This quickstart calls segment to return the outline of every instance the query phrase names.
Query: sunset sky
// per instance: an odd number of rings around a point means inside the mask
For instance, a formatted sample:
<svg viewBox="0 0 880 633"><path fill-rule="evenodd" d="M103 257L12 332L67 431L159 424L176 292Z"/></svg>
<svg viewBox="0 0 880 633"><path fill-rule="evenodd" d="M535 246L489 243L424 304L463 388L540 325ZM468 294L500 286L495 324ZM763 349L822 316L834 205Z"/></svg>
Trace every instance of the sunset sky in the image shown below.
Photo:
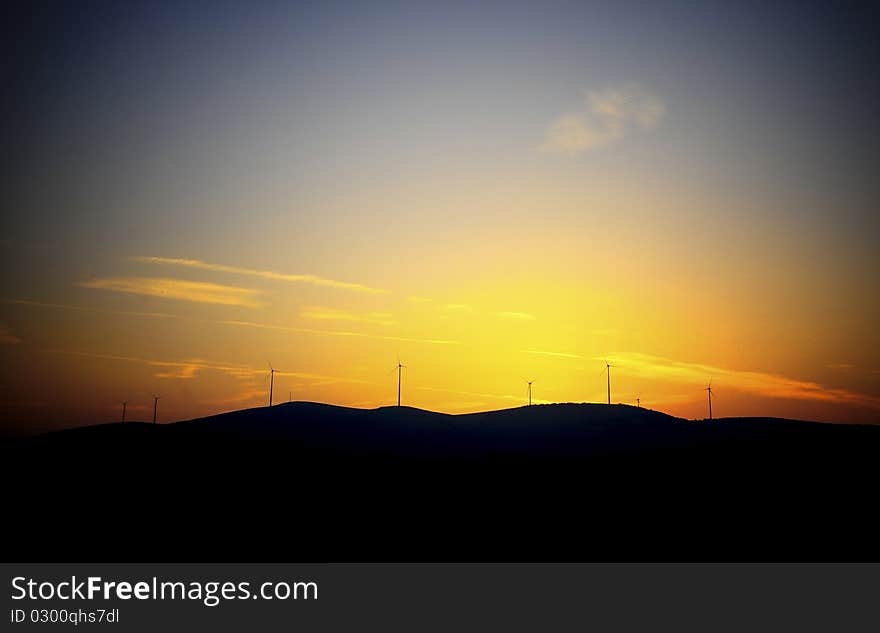
<svg viewBox="0 0 880 633"><path fill-rule="evenodd" d="M521 406L531 379L536 402L605 401L604 358L612 362L612 401L646 406L693 419L707 416L705 385L712 380L715 416L763 415L880 424L880 315L878 49L866 12L856 8L813 10L806 3L615 2L391 3L83 3L62 13L22 15L6 83L10 90L0 280L0 412L7 431L31 432L118 419L126 399L129 419L150 420L155 392L163 422L267 404L269 361L276 367L275 401L307 400L372 408L396 403L398 357L404 363L403 404L452 413Z"/></svg>

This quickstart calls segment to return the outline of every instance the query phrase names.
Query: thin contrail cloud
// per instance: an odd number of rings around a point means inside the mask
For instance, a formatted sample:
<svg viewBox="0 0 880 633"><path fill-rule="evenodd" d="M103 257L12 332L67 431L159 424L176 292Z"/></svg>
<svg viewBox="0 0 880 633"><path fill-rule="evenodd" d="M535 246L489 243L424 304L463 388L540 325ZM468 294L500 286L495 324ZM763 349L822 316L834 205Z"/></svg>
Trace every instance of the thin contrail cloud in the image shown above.
<svg viewBox="0 0 880 633"><path fill-rule="evenodd" d="M570 353L550 351L536 350L520 350L521 353L531 354L536 355L540 355L563 358L578 359L582 359L583 356L575 354Z"/></svg>
<svg viewBox="0 0 880 633"><path fill-rule="evenodd" d="M433 392L446 393L465 396L510 401L521 403L529 401L525 396L506 395L478 392L457 390L442 388L423 386L418 386L414 389ZM533 399L533 403L540 404L549 404L553 401Z"/></svg>
<svg viewBox="0 0 880 633"><path fill-rule="evenodd" d="M77 283L83 287L123 293L143 295L190 302L241 306L257 308L262 306L256 298L261 292L249 288L167 278L135 277L107 277Z"/></svg>
<svg viewBox="0 0 880 633"><path fill-rule="evenodd" d="M4 299L3 302L13 304L36 307L128 316L175 319L205 323L273 330L316 335L365 338L371 339L432 344L437 345L461 345L461 341L454 340L434 339L380 335L349 331L327 330L266 324L235 320L203 320L165 313L104 310L87 306L47 303L27 300L11 299Z"/></svg>
<svg viewBox="0 0 880 633"><path fill-rule="evenodd" d="M369 339L432 344L437 345L461 345L460 341L453 340L429 339L370 334L359 332L328 330L264 324L252 322L233 320L215 321L225 325L301 333L332 336L365 338Z"/></svg>
<svg viewBox="0 0 880 633"><path fill-rule="evenodd" d="M140 364L163 369L154 376L160 378L179 378L186 379L195 377L199 371L214 371L230 375L239 378L247 378L264 373L264 370L253 368L249 366L229 363L220 363L199 359L173 360L154 359L139 357L75 350L49 349L48 353L83 357Z"/></svg>
<svg viewBox="0 0 880 633"><path fill-rule="evenodd" d="M276 281L295 283L302 283L372 294L379 294L386 293L386 290L371 287L363 284L341 281L310 274L294 274L213 263L206 262L201 260L184 258L172 258L153 256L134 256L129 260L151 264L182 267L256 277Z"/></svg>
<svg viewBox="0 0 880 633"><path fill-rule="evenodd" d="M187 379L195 377L201 371L212 371L232 376L236 378L251 378L265 375L267 370L263 368L256 368L252 366L223 362L217 362L200 359L188 359L176 360L155 359L133 356L118 355L78 350L50 349L46 353L76 356L90 358L139 364L164 369L154 376L160 378L168 378ZM302 372L276 370L276 376L293 377L308 380L321 381L321 384L347 383L356 384L377 384L363 379Z"/></svg>
<svg viewBox="0 0 880 633"><path fill-rule="evenodd" d="M393 318L390 313L375 312L365 313L355 313L345 310L320 306L309 306L304 308L300 311L299 316L306 319L319 320L333 320L357 322L386 326L391 326L399 324Z"/></svg>

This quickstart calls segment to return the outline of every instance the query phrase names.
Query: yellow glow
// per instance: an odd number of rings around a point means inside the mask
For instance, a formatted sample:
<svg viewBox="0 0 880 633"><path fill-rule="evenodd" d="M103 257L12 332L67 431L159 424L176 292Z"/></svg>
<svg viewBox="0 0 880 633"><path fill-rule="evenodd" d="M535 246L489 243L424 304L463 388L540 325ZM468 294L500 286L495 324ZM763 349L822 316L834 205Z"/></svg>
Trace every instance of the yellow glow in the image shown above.
<svg viewBox="0 0 880 633"><path fill-rule="evenodd" d="M533 380L533 402L603 402L607 399L604 359L611 361L611 399L693 418L707 415L705 386L712 379L715 415L763 415L871 422L880 408L871 387L879 361L873 348L822 338L835 307L804 311L802 305L818 305L815 287L822 279L805 280L784 248L762 247L760 233L726 235L725 246L760 255L715 261L694 237L694 222L666 223L667 214L697 218L703 201L685 196L674 206L664 196L630 192L621 183L609 182L567 199L536 184L514 200L489 187L481 208L518 215L535 206L556 209L560 215L524 232L516 223L501 222L466 233L443 233L401 242L400 255L387 262L370 258L371 249L350 253L351 266L336 265L345 254L336 250L311 262L328 275L298 274L295 260L277 262L283 273L186 258L145 258L117 262L119 274L85 282L64 301L14 300L30 331L10 320L8 334L39 351L66 351L43 365L56 383L69 386L68 402L88 420L113 418L117 400L148 401L150 393L162 393L162 420L184 419L241 407L266 405L268 362L276 366L276 400L299 399L368 408L396 403L398 356L403 363L403 403L454 414L526 404L526 380ZM181 278L137 277L129 274L132 265L173 269ZM442 196L431 203L446 209L465 203ZM367 198L364 213L378 213ZM761 301L741 301L742 296L761 296ZM610 220L592 209L608 210Z"/></svg>

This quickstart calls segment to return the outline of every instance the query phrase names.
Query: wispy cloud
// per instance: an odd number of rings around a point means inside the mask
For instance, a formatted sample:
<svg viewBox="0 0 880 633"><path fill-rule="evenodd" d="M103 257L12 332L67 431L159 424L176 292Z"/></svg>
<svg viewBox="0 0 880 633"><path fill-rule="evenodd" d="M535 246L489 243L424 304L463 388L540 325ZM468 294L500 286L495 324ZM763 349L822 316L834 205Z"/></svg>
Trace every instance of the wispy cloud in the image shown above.
<svg viewBox="0 0 880 633"><path fill-rule="evenodd" d="M515 320L525 320L527 321L536 320L535 316L529 313L509 311L505 311L496 313L496 316L506 319Z"/></svg>
<svg viewBox="0 0 880 633"><path fill-rule="evenodd" d="M309 334L331 336L363 338L369 339L444 345L461 345L460 341L452 340L415 338L384 335L378 335L359 332L314 329L289 326L274 325L235 320L216 321L225 325L246 327Z"/></svg>
<svg viewBox="0 0 880 633"><path fill-rule="evenodd" d="M169 379L190 379L196 377L197 373L209 367L196 363L184 364L172 366L169 369L158 372L154 374L154 378Z"/></svg>
<svg viewBox="0 0 880 633"><path fill-rule="evenodd" d="M187 379L195 377L200 371L211 370L241 378L251 377L255 372L247 366L224 363L217 363L200 359L173 360L151 359L139 357L75 350L51 349L48 353L141 364L159 368L153 377L162 378L168 378Z"/></svg>
<svg viewBox="0 0 880 633"><path fill-rule="evenodd" d="M201 371L214 371L243 379L266 373L261 369L255 369L249 366L229 363L221 363L198 359L172 360L153 359L95 352L74 350L52 349L47 352L49 353L85 357L106 360L126 362L146 365L160 369L153 376L157 378L186 379L195 377Z"/></svg>
<svg viewBox="0 0 880 633"><path fill-rule="evenodd" d="M665 116L666 106L660 98L637 84L632 83L586 93L584 107L579 111L563 115L549 126L542 149L548 152L575 154L602 147L618 141L634 130L650 130L656 127Z"/></svg>
<svg viewBox="0 0 880 633"><path fill-rule="evenodd" d="M664 379L701 385L711 378L713 382L713 388L739 390L766 397L822 401L853 404L876 408L880 408L880 398L840 388L828 388L814 382L795 379L775 374L760 372L735 370L702 364L685 362L639 353L619 353L613 355L615 366L618 373Z"/></svg>
<svg viewBox="0 0 880 633"><path fill-rule="evenodd" d="M3 302L10 304L50 309L56 309L85 312L126 316L134 316L150 318L179 319L183 319L184 317L177 315L167 313L111 310L106 310L94 307L52 303L43 302L19 299L4 299Z"/></svg>
<svg viewBox="0 0 880 633"><path fill-rule="evenodd" d="M408 301L415 303L428 303L433 301L433 299L426 297L413 295L408 297Z"/></svg>
<svg viewBox="0 0 880 633"><path fill-rule="evenodd" d="M529 354L540 355L555 357L575 359L582 359L583 356L571 353L559 352L554 351L532 350L520 350L521 353L525 353Z"/></svg>
<svg viewBox="0 0 880 633"><path fill-rule="evenodd" d="M461 396L482 398L520 403L528 402L528 398L525 394L521 396L506 394L497 394L457 390L424 386L419 386L414 389L426 391L452 394ZM552 402L533 398L532 402L538 404L548 404Z"/></svg>
<svg viewBox="0 0 880 633"><path fill-rule="evenodd" d="M392 315L388 313L373 312L360 314L334 308L322 307L313 307L303 308L299 315L304 318L316 320L340 320L387 326L395 325L398 323L392 319Z"/></svg>
<svg viewBox="0 0 880 633"><path fill-rule="evenodd" d="M853 369L855 365L848 363L832 363L825 366L831 369L846 370Z"/></svg>
<svg viewBox="0 0 880 633"><path fill-rule="evenodd" d="M267 375L268 368L224 362L220 362L198 359L163 360L76 350L56 350L48 350L48 353L59 354L139 364L159 368L153 377L169 379L190 379L196 377L200 372L209 371L225 374L240 379L248 379ZM355 384L377 384L362 379L283 370L275 370L275 377L291 377L321 382L316 384L350 383Z"/></svg>
<svg viewBox="0 0 880 633"><path fill-rule="evenodd" d="M4 324L0 323L0 344L7 345L12 345L21 343L21 339L14 335L8 327Z"/></svg>
<svg viewBox="0 0 880 633"><path fill-rule="evenodd" d="M131 260L150 264L174 266L257 277L277 281L308 284L373 294L380 294L388 291L371 287L363 284L341 281L310 274L294 274L205 262L197 259L175 258L148 256L131 257Z"/></svg>
<svg viewBox="0 0 880 633"><path fill-rule="evenodd" d="M193 302L254 307L261 307L256 298L260 291L247 288L167 278L127 277L109 277L80 282L78 285L89 288L143 295Z"/></svg>

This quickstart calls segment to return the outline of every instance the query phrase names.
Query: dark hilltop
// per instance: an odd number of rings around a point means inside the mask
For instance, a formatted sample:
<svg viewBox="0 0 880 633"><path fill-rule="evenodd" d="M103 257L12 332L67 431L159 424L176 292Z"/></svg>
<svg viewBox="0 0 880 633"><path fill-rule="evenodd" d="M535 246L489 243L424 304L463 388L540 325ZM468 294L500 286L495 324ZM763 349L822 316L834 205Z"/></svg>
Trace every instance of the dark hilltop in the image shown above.
<svg viewBox="0 0 880 633"><path fill-rule="evenodd" d="M622 405L571 404L543 405L463 415L448 415L407 407L363 410L306 402L296 402L163 425L135 423L96 425L5 443L3 458L9 498L12 556L21 560L165 561L487 561L849 561L880 560L873 508L877 489L880 427L826 424L766 418L687 421L652 410Z"/></svg>

